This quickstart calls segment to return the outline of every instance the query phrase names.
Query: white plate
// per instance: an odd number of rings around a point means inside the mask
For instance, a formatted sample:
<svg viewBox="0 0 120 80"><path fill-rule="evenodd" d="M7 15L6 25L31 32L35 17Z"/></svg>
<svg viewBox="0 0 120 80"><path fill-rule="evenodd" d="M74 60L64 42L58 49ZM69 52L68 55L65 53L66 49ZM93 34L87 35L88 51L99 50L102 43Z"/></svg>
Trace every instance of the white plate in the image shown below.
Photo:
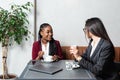
<svg viewBox="0 0 120 80"><path fill-rule="evenodd" d="M53 62L53 60L49 61L51 60L40 60L43 62Z"/></svg>

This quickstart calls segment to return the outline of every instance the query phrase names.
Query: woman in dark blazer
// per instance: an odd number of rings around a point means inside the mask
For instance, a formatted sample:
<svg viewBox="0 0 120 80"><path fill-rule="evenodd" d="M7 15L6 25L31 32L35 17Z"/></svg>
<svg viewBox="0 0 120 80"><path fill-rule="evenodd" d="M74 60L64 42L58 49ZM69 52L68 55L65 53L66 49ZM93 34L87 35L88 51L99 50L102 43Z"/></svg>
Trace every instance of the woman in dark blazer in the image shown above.
<svg viewBox="0 0 120 80"><path fill-rule="evenodd" d="M52 56L53 61L60 59L64 58L63 57L61 48L60 44L58 40L53 39L53 31L51 25L47 23L43 23L40 27L39 31L38 35L39 33L39 40L34 42L33 44L32 53L32 60L38 60L43 59L43 61L46 57L47 59L47 56Z"/></svg>
<svg viewBox="0 0 120 80"><path fill-rule="evenodd" d="M77 48L70 49L70 53L74 53L73 54L75 58L79 63L79 65L83 68L84 68L90 71L94 74L97 79L98 80L119 80L118 78L118 74L116 69L115 67L114 60L115 54L114 47L109 37L101 20L100 19L95 17L95 18L88 19L86 22L85 27L84 29L83 29L86 35L90 40L89 44L85 52L82 56L80 56Z"/></svg>

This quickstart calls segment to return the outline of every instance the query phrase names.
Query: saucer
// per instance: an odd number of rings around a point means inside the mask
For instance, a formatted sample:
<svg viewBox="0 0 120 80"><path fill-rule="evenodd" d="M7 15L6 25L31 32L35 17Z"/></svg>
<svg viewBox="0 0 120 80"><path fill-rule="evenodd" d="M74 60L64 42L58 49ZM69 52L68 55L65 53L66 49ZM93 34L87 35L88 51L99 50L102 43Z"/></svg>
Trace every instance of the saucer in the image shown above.
<svg viewBox="0 0 120 80"><path fill-rule="evenodd" d="M53 62L55 60L40 60L43 62Z"/></svg>

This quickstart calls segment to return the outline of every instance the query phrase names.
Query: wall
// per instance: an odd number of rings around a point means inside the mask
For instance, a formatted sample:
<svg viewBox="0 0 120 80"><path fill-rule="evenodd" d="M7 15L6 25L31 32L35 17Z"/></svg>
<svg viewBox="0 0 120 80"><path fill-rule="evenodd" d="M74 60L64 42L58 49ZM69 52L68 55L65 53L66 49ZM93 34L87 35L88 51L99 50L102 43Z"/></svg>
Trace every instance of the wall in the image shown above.
<svg viewBox="0 0 120 80"><path fill-rule="evenodd" d="M39 25L45 22L46 22L50 23L53 27L54 31L54 38L60 40L61 44L62 45L66 46L67 45L71 45L73 44L81 46L86 46L87 44L87 42L84 35L83 30L85 22L88 18L95 17L100 17L103 22L114 45L116 46L120 46L120 37L118 37L120 28L120 23L119 25L120 17L120 8L119 10L120 4L120 0L37 0L37 27L39 30Z"/></svg>
<svg viewBox="0 0 120 80"><path fill-rule="evenodd" d="M31 54L32 44L34 40L34 36L30 36L32 37L27 41L22 41L24 42L20 45L18 45L16 44L10 47L9 48L8 55L8 60L7 58L9 73L13 73L18 75L19 76L25 67L29 60L31 60ZM33 3L35 1L33 0L0 0L0 6L4 8L9 9L10 5L11 4L15 4L13 3L18 4L23 4L29 1ZM29 29L32 33L33 35L34 31L34 8L32 8L31 12L28 17L28 18L30 22L29 26L28 24L29 28ZM1 60L2 54L2 50L0 46L0 74L2 74L2 58ZM1 42L0 45L1 47Z"/></svg>

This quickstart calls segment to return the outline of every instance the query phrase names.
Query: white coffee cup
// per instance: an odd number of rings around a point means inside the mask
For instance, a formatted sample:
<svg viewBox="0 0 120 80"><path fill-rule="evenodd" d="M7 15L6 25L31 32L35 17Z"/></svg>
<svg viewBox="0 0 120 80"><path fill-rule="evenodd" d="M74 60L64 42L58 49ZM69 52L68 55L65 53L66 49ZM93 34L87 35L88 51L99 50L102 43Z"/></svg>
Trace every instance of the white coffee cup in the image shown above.
<svg viewBox="0 0 120 80"><path fill-rule="evenodd" d="M44 61L49 62L53 61L52 56L46 56L44 59Z"/></svg>

